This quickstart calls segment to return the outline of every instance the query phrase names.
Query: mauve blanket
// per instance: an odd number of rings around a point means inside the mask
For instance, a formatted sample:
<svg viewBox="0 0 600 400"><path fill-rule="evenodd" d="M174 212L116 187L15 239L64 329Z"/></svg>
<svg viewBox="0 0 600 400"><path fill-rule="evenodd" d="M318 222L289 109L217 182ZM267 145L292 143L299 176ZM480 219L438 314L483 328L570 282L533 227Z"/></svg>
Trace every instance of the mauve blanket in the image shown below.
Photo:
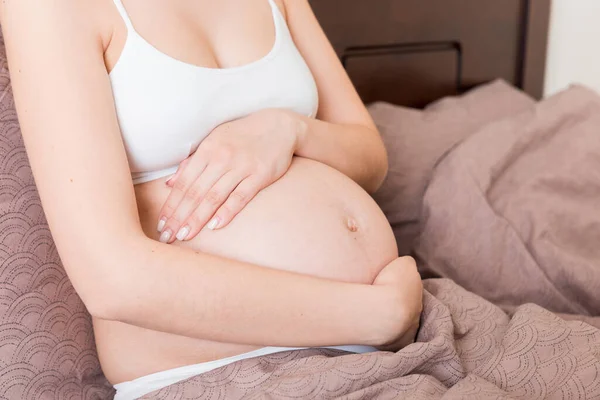
<svg viewBox="0 0 600 400"><path fill-rule="evenodd" d="M600 305L600 97L584 88L575 87L524 112L487 125L456 146L436 167L426 193L423 206L424 216L417 253L422 271L455 280L471 292L446 279L426 280L422 326L416 342L397 353L382 352L360 355L314 349L282 353L242 361L184 381L148 395L144 399L328 399L332 398L429 399L600 399L600 330L581 320L597 325ZM570 315L563 319L540 306Z"/></svg>
<svg viewBox="0 0 600 400"><path fill-rule="evenodd" d="M590 90L576 86L517 115L489 124L456 148L440 162L425 194L421 235L416 250L421 262L423 272L447 278L497 304L512 307L528 302L534 302L554 312L592 316L600 316L600 97Z"/></svg>

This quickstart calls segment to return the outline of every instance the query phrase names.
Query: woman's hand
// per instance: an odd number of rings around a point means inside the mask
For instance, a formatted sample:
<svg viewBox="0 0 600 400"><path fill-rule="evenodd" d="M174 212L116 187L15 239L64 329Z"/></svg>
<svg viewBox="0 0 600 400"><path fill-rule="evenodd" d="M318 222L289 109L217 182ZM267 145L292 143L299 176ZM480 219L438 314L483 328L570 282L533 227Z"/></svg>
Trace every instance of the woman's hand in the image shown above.
<svg viewBox="0 0 600 400"><path fill-rule="evenodd" d="M275 182L288 170L297 145L301 120L296 120L283 110L269 109L221 125L212 131L199 146L195 153L183 162L175 175L166 183L173 188L161 210L157 230L161 232L160 241L169 244L175 240L191 240L206 226L211 230L223 228L238 214L259 191Z"/></svg>
<svg viewBox="0 0 600 400"><path fill-rule="evenodd" d="M373 344L382 350L396 351L414 342L419 325L422 308L423 285L415 261L412 257L400 257L389 264L377 275L373 285L383 290L383 303L377 311L379 322L375 322L377 337Z"/></svg>

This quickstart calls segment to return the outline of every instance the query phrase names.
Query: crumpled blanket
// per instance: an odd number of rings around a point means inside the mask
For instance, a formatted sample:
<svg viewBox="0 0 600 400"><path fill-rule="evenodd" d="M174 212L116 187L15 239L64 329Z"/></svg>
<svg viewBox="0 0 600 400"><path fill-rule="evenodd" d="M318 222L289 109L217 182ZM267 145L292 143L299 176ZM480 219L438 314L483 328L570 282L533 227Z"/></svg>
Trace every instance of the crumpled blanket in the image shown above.
<svg viewBox="0 0 600 400"><path fill-rule="evenodd" d="M566 91L539 103L533 108L487 125L451 151L438 165L424 196L420 238L416 247L422 273L445 277L499 305L511 308L531 301L555 312L588 316L600 327L600 176L600 95L577 85Z"/></svg>

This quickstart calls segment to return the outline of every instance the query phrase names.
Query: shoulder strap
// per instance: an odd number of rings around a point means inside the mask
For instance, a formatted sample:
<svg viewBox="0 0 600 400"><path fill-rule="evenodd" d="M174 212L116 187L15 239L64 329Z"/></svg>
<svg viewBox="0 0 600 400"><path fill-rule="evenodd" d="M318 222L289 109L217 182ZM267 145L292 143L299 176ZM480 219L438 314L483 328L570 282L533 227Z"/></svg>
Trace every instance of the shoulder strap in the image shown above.
<svg viewBox="0 0 600 400"><path fill-rule="evenodd" d="M133 25L125 8L123 5L121 0L113 0L128 29L130 30L134 30Z"/></svg>

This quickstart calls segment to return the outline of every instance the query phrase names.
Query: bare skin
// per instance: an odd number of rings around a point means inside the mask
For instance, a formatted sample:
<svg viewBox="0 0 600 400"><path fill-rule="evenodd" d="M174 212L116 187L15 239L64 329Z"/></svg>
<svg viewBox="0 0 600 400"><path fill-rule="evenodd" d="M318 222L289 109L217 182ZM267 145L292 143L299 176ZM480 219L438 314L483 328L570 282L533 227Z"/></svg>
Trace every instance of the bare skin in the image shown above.
<svg viewBox="0 0 600 400"><path fill-rule="evenodd" d="M160 180L133 187L116 117L108 73L116 63L126 39L126 29L111 0L37 2L33 0L5 0L0 10L18 113L30 161L52 233L70 278L93 317L99 353L105 374L113 384L173 367L220 358L262 346L311 346L357 344L403 346L411 339L421 308L421 284L412 259L398 259L392 233L380 210L365 192L375 190L385 175L385 154L379 135L304 0L277 1L286 16L293 38L316 78L320 99L318 121L286 113L264 113L256 124L266 130L278 126L292 127L284 134L294 135L293 160L280 179L265 179L255 198L235 210L227 227L217 231L204 231L184 242L159 243L155 226L173 189ZM252 62L267 53L274 40L272 18L266 0L124 1L139 33L163 52L188 63L215 68L226 68ZM179 226L170 220L168 228L176 231Z"/></svg>

